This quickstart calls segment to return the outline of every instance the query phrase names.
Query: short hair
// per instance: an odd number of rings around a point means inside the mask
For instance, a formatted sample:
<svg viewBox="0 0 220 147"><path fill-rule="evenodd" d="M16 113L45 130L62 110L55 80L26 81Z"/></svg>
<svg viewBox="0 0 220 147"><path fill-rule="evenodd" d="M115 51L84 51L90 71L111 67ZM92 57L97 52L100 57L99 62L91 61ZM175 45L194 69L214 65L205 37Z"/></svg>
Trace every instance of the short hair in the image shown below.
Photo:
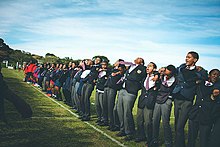
<svg viewBox="0 0 220 147"><path fill-rule="evenodd" d="M209 73L210 76L212 72L217 71L220 75L220 73L219 69L212 69Z"/></svg>
<svg viewBox="0 0 220 147"><path fill-rule="evenodd" d="M199 54L198 53L194 51L191 51L187 53L190 54L194 57L192 58L197 58L195 59L199 60Z"/></svg>
<svg viewBox="0 0 220 147"><path fill-rule="evenodd" d="M3 43L4 43L4 41L1 37L0 39L0 42Z"/></svg>
<svg viewBox="0 0 220 147"><path fill-rule="evenodd" d="M122 61L123 62L125 61L122 59L118 59L119 63L120 62Z"/></svg>
<svg viewBox="0 0 220 147"><path fill-rule="evenodd" d="M108 62L104 60L104 61L101 62L101 64L105 64L108 65Z"/></svg>
<svg viewBox="0 0 220 147"><path fill-rule="evenodd" d="M156 69L157 69L157 65L153 62L148 63L151 64L153 64L153 68Z"/></svg>
<svg viewBox="0 0 220 147"><path fill-rule="evenodd" d="M177 71L176 72L176 67L173 65L171 64L167 66L166 69L170 71L171 71L171 76L176 75Z"/></svg>
<svg viewBox="0 0 220 147"><path fill-rule="evenodd" d="M141 57L142 61L142 65L146 64L145 63L144 59L142 58Z"/></svg>

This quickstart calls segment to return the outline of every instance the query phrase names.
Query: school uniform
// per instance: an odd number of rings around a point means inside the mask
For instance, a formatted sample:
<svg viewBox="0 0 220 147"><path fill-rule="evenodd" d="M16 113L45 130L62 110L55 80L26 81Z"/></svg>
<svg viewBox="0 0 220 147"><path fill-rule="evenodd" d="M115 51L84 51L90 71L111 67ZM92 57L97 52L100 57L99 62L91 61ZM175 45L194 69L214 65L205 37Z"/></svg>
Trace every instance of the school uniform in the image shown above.
<svg viewBox="0 0 220 147"><path fill-rule="evenodd" d="M74 76L72 84L72 88L74 91L74 93L73 91L71 96L73 100L74 98L74 102L75 100L77 112L79 112L79 116L80 115L83 113L82 108L81 100L80 99L80 95L78 95L77 91L78 91L80 83L80 76L82 75L83 71L84 70L79 69L81 70L78 70L76 74Z"/></svg>
<svg viewBox="0 0 220 147"><path fill-rule="evenodd" d="M123 87L119 92L118 97L118 101L117 106L118 114L120 122L120 131L119 135L124 134L124 135L128 135L128 140L132 139L133 134L134 136L135 130L135 126L133 118L132 110L134 106L135 101L137 97L138 92L141 88L141 82L146 76L146 67L142 65L131 65L129 69L126 73L123 85Z"/></svg>
<svg viewBox="0 0 220 147"><path fill-rule="evenodd" d="M75 98L75 90L76 82L77 82L75 78L74 78L76 74L77 74L79 70L76 68L75 69L71 69L69 75L70 73L70 78L69 76L70 79L69 88L71 100L73 109L77 110L78 113L79 111L77 102L78 104L79 102L77 100L76 96Z"/></svg>
<svg viewBox="0 0 220 147"><path fill-rule="evenodd" d="M197 91L197 104L199 109L198 110L199 128L200 136L199 134L200 146L203 147L207 147L210 141L211 132L214 122L216 119L215 115L218 113L220 113L214 108L219 105L218 100L219 100L217 97L217 100L211 100L211 95L214 89L219 89L220 91L220 82L214 83L210 83L212 82L205 81L200 84Z"/></svg>
<svg viewBox="0 0 220 147"><path fill-rule="evenodd" d="M115 103L115 101L117 93L118 90L122 89L122 86L123 82L120 82L120 80L123 76L123 74L118 74L114 76L113 76L110 74L105 84L103 100L104 101L103 106L104 107L103 112L103 121L105 121L109 122L109 130L113 130L119 128L119 120ZM118 69L114 69L113 68L112 73L116 73L120 71Z"/></svg>
<svg viewBox="0 0 220 147"><path fill-rule="evenodd" d="M93 91L94 90L95 82L98 77L98 71L100 66L96 66L98 65L94 66L90 69L90 70L89 74L83 79L84 84L82 88L81 97L81 98L84 103L83 110L84 108L83 116L82 120L85 121L90 120L90 98Z"/></svg>
<svg viewBox="0 0 220 147"><path fill-rule="evenodd" d="M103 125L107 125L108 123L106 120L104 123L103 117L103 113L104 109L103 104L104 106L104 102L103 98L104 100L103 94L104 96L104 87L108 77L109 73L110 72L106 69L107 70L101 71L99 72L97 81L96 86L96 94L95 101L96 111L98 119L98 121L101 121L99 122L103 121Z"/></svg>
<svg viewBox="0 0 220 147"><path fill-rule="evenodd" d="M202 70L198 72L196 69L196 66L189 68L184 64L183 64L177 69L178 75L177 73L177 78L178 82L173 91L174 100L174 104L175 124L175 146L178 147L185 147L185 141L184 128L189 116L189 112L192 107L194 98L195 98L196 90L197 85L196 82L197 81L204 78L207 78L207 73L203 68Z"/></svg>
<svg viewBox="0 0 220 147"><path fill-rule="evenodd" d="M153 81L154 76L159 73L155 73L150 75L148 73L147 77L142 81L142 87L141 94L139 97L138 101L137 120L137 130L136 135L137 137L135 141L137 142L146 140L148 145L150 143L152 139L152 121L153 115L154 103L150 104L148 103L152 103L148 100L151 99L156 99L157 89L157 82L155 81Z"/></svg>
<svg viewBox="0 0 220 147"><path fill-rule="evenodd" d="M173 76L170 78L166 77L168 76L162 76L160 87L157 94L155 106L153 112L153 142L156 146L155 147L159 145L158 143L159 141L159 133L161 117L162 117L163 127L164 131L165 145L167 147L172 147L172 133L170 123L170 117L172 106L172 100L170 96L176 84L176 80L174 76Z"/></svg>

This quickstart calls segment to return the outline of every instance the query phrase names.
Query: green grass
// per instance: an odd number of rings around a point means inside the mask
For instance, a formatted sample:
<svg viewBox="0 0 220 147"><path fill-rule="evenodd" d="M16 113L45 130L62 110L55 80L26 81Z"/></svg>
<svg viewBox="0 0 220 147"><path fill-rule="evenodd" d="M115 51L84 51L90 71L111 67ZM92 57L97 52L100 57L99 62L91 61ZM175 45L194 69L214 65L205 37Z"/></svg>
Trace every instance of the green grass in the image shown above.
<svg viewBox="0 0 220 147"><path fill-rule="evenodd" d="M111 146L118 146L118 145L89 126L81 121L66 110L55 103L50 99L35 89L30 85L22 81L23 77L23 72L19 72L14 70L3 69L4 78L10 88L18 95L24 99L30 104L33 110L33 118L28 120L24 120L20 118L20 116L16 111L14 107L9 102L5 101L5 106L7 118L11 127L5 125L4 123L0 122L0 147L19 147L17 146L26 147L32 147L36 146L37 147L41 146L46 147L54 146L58 147L79 146L101 146L106 147ZM93 104L91 107L92 120L88 122L95 126L109 135L127 146L136 147L140 147L144 146L144 142L140 143L136 143L133 141L127 142L123 141L123 138L117 137L115 136L117 132L112 132L106 129L108 127L101 127L96 125L95 121L96 121L95 107ZM137 105L137 100L133 111L135 121L136 121ZM161 129L161 146L164 146L163 135L163 129ZM174 127L174 122L173 111L171 117L171 125L173 129ZM95 96L95 91L92 92L91 100L94 104ZM57 102L61 104L68 108L71 108L59 101ZM174 135L174 129L172 130Z"/></svg>

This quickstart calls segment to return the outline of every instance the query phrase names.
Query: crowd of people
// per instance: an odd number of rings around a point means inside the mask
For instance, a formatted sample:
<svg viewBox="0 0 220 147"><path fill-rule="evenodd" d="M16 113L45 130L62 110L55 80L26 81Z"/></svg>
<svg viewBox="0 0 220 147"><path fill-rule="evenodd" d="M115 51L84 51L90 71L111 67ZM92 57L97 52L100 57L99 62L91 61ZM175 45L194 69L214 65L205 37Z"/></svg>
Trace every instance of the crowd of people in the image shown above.
<svg viewBox="0 0 220 147"><path fill-rule="evenodd" d="M41 88L49 96L59 100L65 100L66 104L70 105L79 114L81 121L88 121L91 119L90 98L94 89L96 90L95 103L97 118L96 125L103 126L107 126L110 131L119 131L116 135L119 137L124 137L125 141L133 140L137 142L145 141L147 146L159 147L160 123L162 121L165 144L166 147L185 147L185 136L184 127L188 121L188 147L194 147L197 138L199 135L199 143L201 147L217 147L220 142L218 138L220 134L220 98L219 94L220 86L220 81L219 79L220 73L219 69L213 69L209 72L195 64L199 59L199 54L193 51L187 53L185 63L176 68L174 65L168 65L157 70L157 65L153 62L148 63L146 67L143 58L137 58L132 62L127 62L122 59L117 60L114 64L112 68L108 68L108 62L103 60L99 57L94 60L88 59L82 60L79 64L75 63L63 64L46 63L38 66L31 62L24 67L25 76L24 80L28 83L32 83L36 86ZM174 138L172 135L172 129L170 125L170 120L172 105L174 101L175 131ZM138 96L137 122L135 127L134 119L132 111ZM140 89L142 94L137 94Z"/></svg>

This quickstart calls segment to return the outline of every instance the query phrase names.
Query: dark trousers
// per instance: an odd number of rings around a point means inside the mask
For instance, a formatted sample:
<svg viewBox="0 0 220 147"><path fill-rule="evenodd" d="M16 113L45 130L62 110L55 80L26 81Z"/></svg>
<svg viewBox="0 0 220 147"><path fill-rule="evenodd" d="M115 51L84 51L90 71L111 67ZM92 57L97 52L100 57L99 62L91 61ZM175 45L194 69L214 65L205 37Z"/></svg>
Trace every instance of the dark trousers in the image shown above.
<svg viewBox="0 0 220 147"><path fill-rule="evenodd" d="M64 89L62 89L65 99L66 103L71 106L72 105L71 96L71 92L67 89L62 88Z"/></svg>
<svg viewBox="0 0 220 147"><path fill-rule="evenodd" d="M199 126L199 121L197 120L193 120L189 119L188 122L188 142L187 147L195 147L197 136L198 138Z"/></svg>
<svg viewBox="0 0 220 147"><path fill-rule="evenodd" d="M4 106L4 100L3 96L0 96L0 120L5 121L6 121L5 113Z"/></svg>
<svg viewBox="0 0 220 147"><path fill-rule="evenodd" d="M212 124L207 124L209 125L200 125L199 129L200 131L199 136L200 140L199 138L200 146L201 147L208 147L208 144L210 140L210 136L212 127ZM218 145L219 147L220 145L220 144Z"/></svg>
<svg viewBox="0 0 220 147"><path fill-rule="evenodd" d="M92 92L94 88L94 87L93 85L89 83L85 83L82 88L82 91L81 98L84 103L83 110L84 108L84 116L86 117L90 117L91 113L90 115L90 99Z"/></svg>
<svg viewBox="0 0 220 147"><path fill-rule="evenodd" d="M104 90L104 106L103 104L104 110L104 119L106 116L108 121L109 119L109 127L112 128L115 126L114 113L115 100L116 98L117 90L107 87Z"/></svg>
<svg viewBox="0 0 220 147"><path fill-rule="evenodd" d="M220 132L220 118L218 118L214 123L213 128L211 134L209 145L208 147L219 147L220 145L220 138L219 140Z"/></svg>
<svg viewBox="0 0 220 147"><path fill-rule="evenodd" d="M174 107L175 123L175 147L185 147L185 136L184 131L185 125L188 119L188 114L192 106L192 101L189 101L176 99L174 101Z"/></svg>

